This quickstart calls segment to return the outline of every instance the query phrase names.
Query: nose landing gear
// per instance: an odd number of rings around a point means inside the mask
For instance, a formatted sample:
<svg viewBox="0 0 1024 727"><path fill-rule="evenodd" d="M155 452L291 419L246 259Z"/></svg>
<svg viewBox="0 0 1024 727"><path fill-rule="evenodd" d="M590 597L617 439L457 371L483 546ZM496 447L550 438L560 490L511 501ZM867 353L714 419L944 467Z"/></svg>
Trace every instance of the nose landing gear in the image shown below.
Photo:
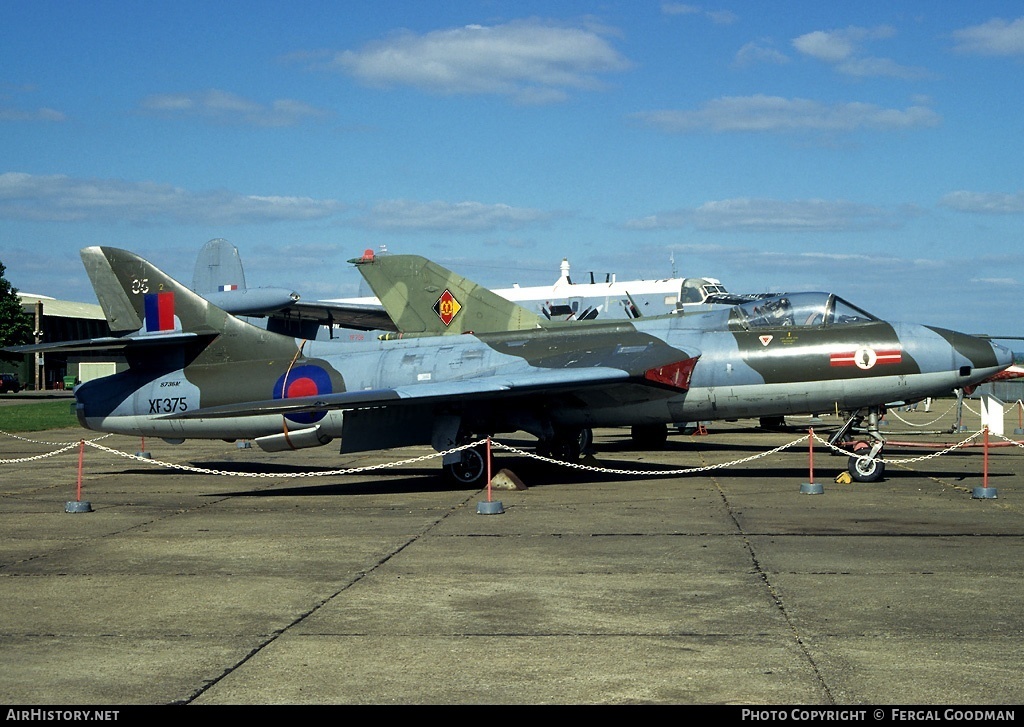
<svg viewBox="0 0 1024 727"><path fill-rule="evenodd" d="M884 409L878 405L852 414L843 427L830 438L830 444L843 448L852 449L853 454L848 461L848 470L852 479L857 482L876 482L882 479L885 469L885 462L880 457L885 441L879 430L879 422ZM849 439L850 432L862 423L866 415L867 425L864 432L871 438L871 442L861 440L850 444Z"/></svg>

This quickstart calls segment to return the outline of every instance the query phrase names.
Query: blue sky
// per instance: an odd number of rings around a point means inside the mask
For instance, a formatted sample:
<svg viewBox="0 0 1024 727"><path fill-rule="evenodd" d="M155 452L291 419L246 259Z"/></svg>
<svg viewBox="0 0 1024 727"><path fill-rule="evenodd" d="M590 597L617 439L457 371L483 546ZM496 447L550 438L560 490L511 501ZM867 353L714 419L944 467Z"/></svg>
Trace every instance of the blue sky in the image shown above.
<svg viewBox="0 0 1024 727"><path fill-rule="evenodd" d="M21 291L95 302L77 250L95 244L127 247L189 284L199 248L210 238L226 238L240 249L249 286L290 286L308 299L359 295L360 277L346 261L370 247L424 255L490 287L551 283L564 256L577 275L615 273L619 279L711 275L735 292L831 290L879 316L997 335L1024 335L1019 313L1024 270L1024 7L1018 2L738 2L450 0L443 3L374 1L66 2L0 0L0 255L8 280Z"/></svg>

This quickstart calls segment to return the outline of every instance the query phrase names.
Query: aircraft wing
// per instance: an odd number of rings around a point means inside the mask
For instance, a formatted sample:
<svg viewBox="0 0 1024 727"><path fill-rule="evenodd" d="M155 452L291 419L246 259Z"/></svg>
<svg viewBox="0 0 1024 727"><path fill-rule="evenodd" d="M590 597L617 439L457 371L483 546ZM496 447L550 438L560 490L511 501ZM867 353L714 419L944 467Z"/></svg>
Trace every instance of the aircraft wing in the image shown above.
<svg viewBox="0 0 1024 727"><path fill-rule="evenodd" d="M6 347L0 350L7 352L19 354L59 352L121 352L130 348L135 349L144 347L167 346L179 347L188 342L201 342L211 340L220 334L216 331L202 332L179 332L119 336L113 336L60 342L33 344Z"/></svg>
<svg viewBox="0 0 1024 727"><path fill-rule="evenodd" d="M357 330L371 330L396 331L397 327L391 318L380 305L318 301L307 302L300 299L288 306L269 315L268 319L289 322L308 322L315 321L317 325L339 327Z"/></svg>
<svg viewBox="0 0 1024 727"><path fill-rule="evenodd" d="M174 419L197 419L280 414L284 415L407 404L421 404L441 401L452 403L486 399L490 400L537 395L575 394L589 389L627 385L641 385L664 389L666 396L686 388L696 358L690 358L673 365L653 369L645 374L642 382L625 370L608 367L591 367L580 369L557 369L480 377L467 380L416 384L391 388L348 391L325 395L258 401L196 409L164 417Z"/></svg>

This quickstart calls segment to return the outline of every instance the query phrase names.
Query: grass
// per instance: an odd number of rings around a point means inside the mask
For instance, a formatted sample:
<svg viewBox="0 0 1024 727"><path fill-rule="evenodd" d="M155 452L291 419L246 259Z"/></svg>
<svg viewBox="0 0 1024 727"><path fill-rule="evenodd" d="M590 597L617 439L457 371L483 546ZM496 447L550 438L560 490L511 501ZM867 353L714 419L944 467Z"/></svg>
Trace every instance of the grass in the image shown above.
<svg viewBox="0 0 1024 727"><path fill-rule="evenodd" d="M30 432L75 427L79 426L77 419L73 411L74 402L67 399L57 401L10 405L0 407L0 430L13 433L20 432Z"/></svg>

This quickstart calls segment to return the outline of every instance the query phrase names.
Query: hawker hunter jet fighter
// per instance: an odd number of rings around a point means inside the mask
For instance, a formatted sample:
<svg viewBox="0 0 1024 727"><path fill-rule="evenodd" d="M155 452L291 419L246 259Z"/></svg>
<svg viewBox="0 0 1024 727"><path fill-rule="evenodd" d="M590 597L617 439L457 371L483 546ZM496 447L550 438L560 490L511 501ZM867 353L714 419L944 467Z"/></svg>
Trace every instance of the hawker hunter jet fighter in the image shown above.
<svg viewBox="0 0 1024 727"><path fill-rule="evenodd" d="M555 323L530 312L419 256L361 257L358 265L383 281L381 299L403 332L363 340L305 341L257 328L224 312L133 253L103 246L83 249L82 258L115 337L57 345L64 349L116 349L128 360L128 371L81 384L75 391L78 419L88 429L180 441L187 438L252 439L267 451L318 446L339 438L342 453L431 443L443 455L443 470L460 483L475 484L486 478L486 458L480 448L456 448L495 434L524 431L538 437L538 449L564 461L574 459L592 426L628 426L655 434L672 422L779 416L839 409L866 419L873 446L850 460L851 475L859 481L879 480L884 470L878 420L885 407L943 395L978 383L1012 365L1011 351L987 340L934 327L883 321L827 292L790 294L702 313L639 318L631 321ZM46 350L46 344L9 350ZM436 335L441 329L464 335Z"/></svg>

